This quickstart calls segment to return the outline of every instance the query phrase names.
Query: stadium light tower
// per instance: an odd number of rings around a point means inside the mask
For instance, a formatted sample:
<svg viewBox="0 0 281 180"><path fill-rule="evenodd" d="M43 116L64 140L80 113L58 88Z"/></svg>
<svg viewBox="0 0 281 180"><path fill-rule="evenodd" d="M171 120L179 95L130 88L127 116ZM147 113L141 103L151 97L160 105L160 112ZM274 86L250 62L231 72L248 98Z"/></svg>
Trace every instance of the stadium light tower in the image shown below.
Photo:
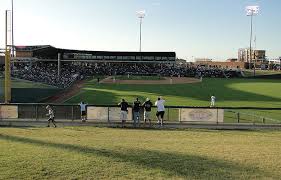
<svg viewBox="0 0 281 180"><path fill-rule="evenodd" d="M258 14L260 9L259 6L247 6L246 9L246 15L251 17L251 24L250 28L251 26L250 33L250 63L252 63L252 39L253 23L253 16L259 15ZM254 60L254 77L256 74L256 63Z"/></svg>
<svg viewBox="0 0 281 180"><path fill-rule="evenodd" d="M140 20L140 49L139 49L141 53L142 49L142 22L144 18L146 13L145 14L145 10L140 10L142 11L138 11L136 12L138 17Z"/></svg>

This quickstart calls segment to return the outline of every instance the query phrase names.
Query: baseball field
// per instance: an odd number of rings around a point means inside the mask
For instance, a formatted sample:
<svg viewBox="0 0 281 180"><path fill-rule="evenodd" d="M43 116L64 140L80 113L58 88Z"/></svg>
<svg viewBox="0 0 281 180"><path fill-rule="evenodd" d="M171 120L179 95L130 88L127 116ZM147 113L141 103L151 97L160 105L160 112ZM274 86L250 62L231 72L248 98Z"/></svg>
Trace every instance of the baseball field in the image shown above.
<svg viewBox="0 0 281 180"><path fill-rule="evenodd" d="M66 103L76 103L83 101L93 104L99 105L102 104L117 104L124 97L128 102L132 102L137 97L143 101L148 97L152 100L156 100L158 96L162 96L167 101L165 105L180 106L209 106L210 99L211 95L216 95L217 106L224 107L228 107L232 106L237 107L281 107L281 85L280 80L256 79L225 79L207 78L202 80L204 82L179 84L142 84L98 84L95 79L87 82L79 94L66 101Z"/></svg>
<svg viewBox="0 0 281 180"><path fill-rule="evenodd" d="M233 131L199 130L190 129L184 130L127 129L109 128L79 127L47 128L12 128L0 127L0 179L128 179L280 179L281 175L280 171L281 167L280 142L281 134L279 130L247 131ZM147 84L97 83L96 79L87 81L78 94L69 99L64 103L76 103L83 101L94 104L117 104L122 97L131 103L138 96L142 101L147 97L154 101L159 96L163 96L167 100L167 105L200 106L209 106L210 95L214 94L217 98L217 106L225 107L229 106L240 107L250 106L257 107L281 107L281 84L279 80L257 79L217 79L207 78L200 82L196 82L180 84ZM280 111L259 111L254 113L280 120ZM139 77L133 80L144 80ZM123 80L127 80L124 76Z"/></svg>
<svg viewBox="0 0 281 180"><path fill-rule="evenodd" d="M78 94L66 101L66 103L77 103L81 101L84 101L91 104L100 105L110 104L115 106L123 97L131 104L137 96L142 102L148 97L154 102L158 96L162 96L166 101L166 105L175 106L209 106L211 94L216 96L216 106L221 107L250 107L273 108L281 108L281 84L279 79L227 79L205 78L202 82L198 82L174 84L139 84L101 83L97 83L95 79L87 82ZM244 122L261 122L263 117L269 119L274 119L270 123L280 122L281 113L280 111L266 110L242 110L242 109L225 113L225 122L236 122L235 113L241 112L244 120Z"/></svg>

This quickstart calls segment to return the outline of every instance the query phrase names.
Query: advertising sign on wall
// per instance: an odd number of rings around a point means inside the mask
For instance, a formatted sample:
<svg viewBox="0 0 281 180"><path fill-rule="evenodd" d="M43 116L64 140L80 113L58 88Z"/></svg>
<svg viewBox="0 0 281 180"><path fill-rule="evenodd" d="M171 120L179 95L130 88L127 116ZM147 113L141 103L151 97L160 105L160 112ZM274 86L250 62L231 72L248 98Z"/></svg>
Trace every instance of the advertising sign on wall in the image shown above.
<svg viewBox="0 0 281 180"><path fill-rule="evenodd" d="M108 121L108 119L112 121L119 121L120 119L120 108L118 107L87 107L87 119L90 120L104 121ZM130 108L128 108L128 113L127 120L132 120L132 109Z"/></svg>
<svg viewBox="0 0 281 180"><path fill-rule="evenodd" d="M222 123L224 120L224 110L222 109L181 109L179 110L180 116L179 115L180 121L193 122L217 122Z"/></svg>
<svg viewBox="0 0 281 180"><path fill-rule="evenodd" d="M1 106L0 104L0 119L17 119L18 117L18 107L16 106Z"/></svg>

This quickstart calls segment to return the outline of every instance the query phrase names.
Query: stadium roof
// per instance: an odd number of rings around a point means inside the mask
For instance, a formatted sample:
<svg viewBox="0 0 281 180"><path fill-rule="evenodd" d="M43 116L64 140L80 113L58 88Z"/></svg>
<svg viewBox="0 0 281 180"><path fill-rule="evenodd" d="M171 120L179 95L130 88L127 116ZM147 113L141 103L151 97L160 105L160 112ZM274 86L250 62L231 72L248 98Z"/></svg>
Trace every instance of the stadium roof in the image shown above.
<svg viewBox="0 0 281 180"><path fill-rule="evenodd" d="M44 53L42 52L50 53L50 51L51 51L57 55L59 53L78 53L89 54L105 56L110 55L120 56L129 55L136 56L141 55L146 56L174 56L177 54L174 52L143 52L125 51L98 51L80 50L66 49L56 48L50 45L37 45L35 46L16 46L16 51L26 51L39 52Z"/></svg>
<svg viewBox="0 0 281 180"><path fill-rule="evenodd" d="M176 53L174 52L147 52L113 51L95 51L83 50L63 49L54 47L50 45L42 45L38 46L16 46L16 50L17 54L21 54L17 52L32 52L32 57L29 58L33 58L44 59L46 60L57 59L60 52L63 61L64 60L70 59L75 60L89 60L87 61L96 60L112 60L114 61L119 60L123 61L124 60L128 61L130 60L135 61L139 61L140 60L136 58L138 57L142 57L141 60L153 61L157 60L170 61L175 61L176 57ZM116 57L112 59L111 57ZM17 58L21 58L19 57L17 56Z"/></svg>

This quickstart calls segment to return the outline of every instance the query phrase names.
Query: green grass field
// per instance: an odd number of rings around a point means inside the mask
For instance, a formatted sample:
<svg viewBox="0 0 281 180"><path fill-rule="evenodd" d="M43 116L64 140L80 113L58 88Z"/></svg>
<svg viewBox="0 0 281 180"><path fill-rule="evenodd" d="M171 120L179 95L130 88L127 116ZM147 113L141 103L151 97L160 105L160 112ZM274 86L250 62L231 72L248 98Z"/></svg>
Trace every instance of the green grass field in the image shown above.
<svg viewBox="0 0 281 180"><path fill-rule="evenodd" d="M48 85L40 83L33 82L25 80L15 79L13 79L12 82L12 88L55 88L55 87ZM0 77L0 83L1 85L4 84L4 79L1 79Z"/></svg>
<svg viewBox="0 0 281 180"><path fill-rule="evenodd" d="M0 128L0 179L280 179L281 175L281 156L280 152L281 140L281 131L222 131L200 130L173 131L163 130L139 130L81 127L67 128L49 128Z"/></svg>
<svg viewBox="0 0 281 180"><path fill-rule="evenodd" d="M131 85L109 84L96 84L95 80L87 82L80 93L66 102L67 103L77 103L82 100L92 104L100 105L101 104L117 104L124 97L128 102L132 102L138 96L143 102L147 96L152 100L156 100L158 96L162 96L167 100L166 105L183 106L209 106L210 97L213 93L217 98L217 106L227 107L231 106L238 107L252 106L253 107L281 107L281 85L280 80L252 79L225 79L205 78L202 83L170 85Z"/></svg>
<svg viewBox="0 0 281 180"><path fill-rule="evenodd" d="M272 75L281 74L281 71L267 70L256 70L256 76L267 75ZM244 75L247 77L253 77L254 75L254 74L253 70L243 70Z"/></svg>
<svg viewBox="0 0 281 180"><path fill-rule="evenodd" d="M87 102L91 104L100 105L108 104L115 105L124 97L131 105L136 97L139 97L142 102L148 97L154 102L158 96L163 96L166 101L166 105L177 106L209 106L210 101L210 97L213 93L217 99L216 105L220 107L250 107L281 108L281 85L280 80L256 79L225 79L205 78L202 83L170 85L133 85L111 84L97 84L95 80L88 81L83 89L80 93L69 100L65 103L77 103L81 101ZM237 112L240 112L240 122L253 123L262 123L262 119L265 118L267 123L280 123L281 111L273 111L237 110L233 112L225 112L225 122L237 122ZM177 109L170 111L169 115L166 119L174 121L178 119L178 110Z"/></svg>
<svg viewBox="0 0 281 180"><path fill-rule="evenodd" d="M33 103L40 102L40 100L53 95L57 93L60 89L56 88L56 87L40 83L37 83L29 81L17 79L12 79L11 86L12 84L12 100L17 103L20 102ZM0 102L4 101L4 80L3 78L1 79L0 77Z"/></svg>

